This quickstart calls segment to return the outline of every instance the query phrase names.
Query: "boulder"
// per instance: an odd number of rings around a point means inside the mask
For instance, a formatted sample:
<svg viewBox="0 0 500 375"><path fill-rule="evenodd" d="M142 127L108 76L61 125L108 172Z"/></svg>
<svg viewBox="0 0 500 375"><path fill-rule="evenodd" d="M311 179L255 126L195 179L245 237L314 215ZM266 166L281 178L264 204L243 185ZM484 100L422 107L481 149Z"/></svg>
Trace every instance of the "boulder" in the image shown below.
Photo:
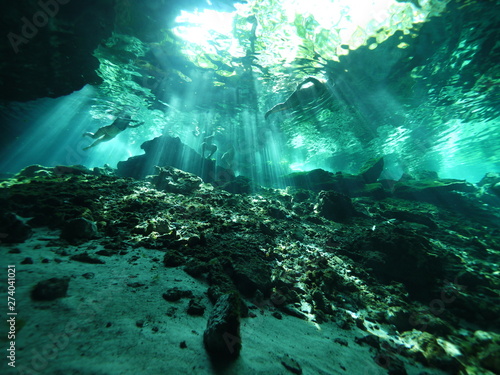
<svg viewBox="0 0 500 375"><path fill-rule="evenodd" d="M371 159L364 164L359 173L362 177L365 183L369 184L371 183L375 183L378 179L383 170L384 166L384 161L383 157Z"/></svg>
<svg viewBox="0 0 500 375"><path fill-rule="evenodd" d="M323 191L319 193L315 210L318 215L337 222L345 222L355 216L356 212L350 198L343 194L332 191Z"/></svg>
<svg viewBox="0 0 500 375"><path fill-rule="evenodd" d="M219 297L211 313L207 323L207 327L204 333L203 338L204 346L211 357L215 360L225 361L234 359L238 357L241 349L240 320L240 297L235 293L228 293Z"/></svg>
<svg viewBox="0 0 500 375"><path fill-rule="evenodd" d="M20 217L15 214L11 212L7 212L0 216L0 242L9 243L21 243L26 241L32 234L32 230L30 226L24 223L24 222Z"/></svg>
<svg viewBox="0 0 500 375"><path fill-rule="evenodd" d="M203 182L201 178L191 173L185 172L173 167L158 167L157 165L158 174L152 177L151 181L158 190L163 190L167 192L187 195L197 190Z"/></svg>
<svg viewBox="0 0 500 375"><path fill-rule="evenodd" d="M141 147L145 152L145 154L131 157L128 160L119 162L117 166L117 175L121 177L131 177L139 179L155 173L155 166L166 167L173 167L196 175L202 178L204 182L212 183L214 182L220 185L234 179L234 171L216 165L214 160L204 158L194 150L182 143L178 137L172 137L168 135L164 135L142 143Z"/></svg>
<svg viewBox="0 0 500 375"><path fill-rule="evenodd" d="M31 298L36 301L49 301L54 300L58 298L65 297L69 286L70 277L64 277L62 278L52 278L47 280L41 281L35 285L31 292Z"/></svg>
<svg viewBox="0 0 500 375"><path fill-rule="evenodd" d="M452 192L472 193L477 190L475 186L463 180L449 179L440 179L436 180L413 180L395 183L393 193L395 197L404 199L421 201L448 206L454 206L457 199L457 196Z"/></svg>
<svg viewBox="0 0 500 375"><path fill-rule="evenodd" d="M305 172L295 172L284 177L287 184L293 187L301 189L306 189L318 192L324 190L332 190L351 196L356 192L364 188L365 183L362 176L347 174L338 171L336 174L320 169L317 169Z"/></svg>
<svg viewBox="0 0 500 375"><path fill-rule="evenodd" d="M95 223L85 218L82 217L69 220L64 226L61 233L61 238L66 240L69 242L73 242L81 240L89 240L98 237L97 227Z"/></svg>
<svg viewBox="0 0 500 375"><path fill-rule="evenodd" d="M382 282L388 284L394 281L402 282L413 297L426 299L434 293L432 289L437 279L443 275L446 260L442 256L438 256L437 251L429 240L411 230L393 226L391 227L378 227L374 230L365 231L353 236L354 240L341 252L371 269L372 274Z"/></svg>

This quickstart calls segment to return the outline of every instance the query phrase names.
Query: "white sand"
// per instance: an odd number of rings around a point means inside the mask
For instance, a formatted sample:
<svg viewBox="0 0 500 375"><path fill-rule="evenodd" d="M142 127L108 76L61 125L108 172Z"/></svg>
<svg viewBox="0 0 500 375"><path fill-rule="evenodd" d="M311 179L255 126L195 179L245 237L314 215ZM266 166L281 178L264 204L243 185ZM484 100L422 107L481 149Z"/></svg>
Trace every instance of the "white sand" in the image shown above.
<svg viewBox="0 0 500 375"><path fill-rule="evenodd" d="M292 373L281 364L281 357L288 355L300 364L304 374L371 374L387 374L387 370L377 365L373 359L376 354L373 348L354 343L354 338L367 334L357 328L351 331L341 330L335 323L316 324L285 315L278 321L268 309L256 310L257 318L243 318L241 328L242 350L239 358L226 369L214 368L203 346L202 336L212 307L205 294L208 285L191 277L178 268L167 268L162 265L163 252L154 250L131 247L127 255L99 256L106 264L92 265L69 260L69 256L58 255L56 251L65 249L70 255L84 251L91 245L97 245L97 241L87 243L79 248L70 246L61 249L47 246L47 238L58 238L59 232L39 228L30 240L20 245L1 245L2 269L8 264L15 264L17 271L16 295L18 318L27 322L16 337L16 369L8 367L6 358L2 355L1 374L43 374L78 375L103 374L111 375L126 374L253 374L286 375ZM33 302L29 295L32 287L39 281L62 276L71 276L67 297L48 302ZM191 290L195 296L202 296L207 309L203 317L191 317L186 312L188 298L170 303L161 298L164 291L175 286ZM407 374L418 374L424 371L422 367L410 364L404 358ZM7 301L5 280L1 288L1 301ZM34 258L34 264L23 265L19 263L26 257ZM22 250L20 254L11 254L6 251L16 247ZM340 337L347 341L347 347L333 341ZM93 272L96 276L90 280L81 275ZM173 317L166 314L172 307L177 309ZM443 374L439 371L425 369L428 374ZM126 286L130 283L143 283L140 287ZM141 320L145 322L142 329L135 324ZM102 248L98 247L88 251L91 255ZM181 341L186 341L187 349L180 348ZM6 346L6 337L2 337L2 347ZM62 259L62 263L55 263L54 258ZM49 263L41 263L44 258L49 259ZM135 256L139 256L135 262L130 260Z"/></svg>

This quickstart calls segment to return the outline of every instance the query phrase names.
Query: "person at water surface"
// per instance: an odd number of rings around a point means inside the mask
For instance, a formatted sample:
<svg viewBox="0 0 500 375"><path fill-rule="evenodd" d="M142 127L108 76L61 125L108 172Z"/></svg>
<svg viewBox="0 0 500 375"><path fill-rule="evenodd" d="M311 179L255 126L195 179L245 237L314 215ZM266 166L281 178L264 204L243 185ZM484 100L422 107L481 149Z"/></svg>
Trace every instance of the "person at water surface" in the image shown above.
<svg viewBox="0 0 500 375"><path fill-rule="evenodd" d="M96 140L89 146L82 149L85 150L89 149L103 142L109 141L115 137L124 130L128 128L135 128L143 124L145 122L140 122L136 120L131 120L130 114L123 117L119 117L111 124L100 128L94 133L88 132L83 134L83 136L88 136ZM138 124L131 124L136 123Z"/></svg>

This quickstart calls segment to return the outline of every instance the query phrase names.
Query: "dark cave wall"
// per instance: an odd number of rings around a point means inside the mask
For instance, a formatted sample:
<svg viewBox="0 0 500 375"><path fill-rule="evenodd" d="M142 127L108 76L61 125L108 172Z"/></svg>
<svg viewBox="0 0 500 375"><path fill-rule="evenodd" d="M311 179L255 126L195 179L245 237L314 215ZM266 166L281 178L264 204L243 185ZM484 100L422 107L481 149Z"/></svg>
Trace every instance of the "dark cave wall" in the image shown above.
<svg viewBox="0 0 500 375"><path fill-rule="evenodd" d="M102 82L96 73L100 62L92 55L99 44L115 32L123 33L137 37L146 42L160 41L165 36L161 33L175 17L180 9L193 9L199 7L207 7L207 2L200 0L179 1L163 0L22 0L3 4L0 19L0 33L2 37L0 52L2 59L0 63L0 101L28 101L45 97L54 98L70 94L88 84L94 85ZM231 0L220 0L214 7L229 10L235 2Z"/></svg>
<svg viewBox="0 0 500 375"><path fill-rule="evenodd" d="M94 50L103 39L111 35L114 22L114 5L112 0L41 0L37 1L29 0L28 1L16 2L2 8L2 21L0 27L1 33L4 37L0 47L2 62L0 74L0 100L13 101L28 101L43 97L59 97L80 89L86 84L98 84L100 80L96 73L99 63L93 56Z"/></svg>

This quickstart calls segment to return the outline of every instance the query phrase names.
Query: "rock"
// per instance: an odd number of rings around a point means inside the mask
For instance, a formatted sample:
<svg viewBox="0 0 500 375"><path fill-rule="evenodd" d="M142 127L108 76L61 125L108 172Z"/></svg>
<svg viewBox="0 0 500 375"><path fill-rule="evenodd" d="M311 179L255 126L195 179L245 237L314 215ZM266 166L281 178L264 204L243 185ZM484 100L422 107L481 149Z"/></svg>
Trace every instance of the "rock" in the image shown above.
<svg viewBox="0 0 500 375"><path fill-rule="evenodd" d="M92 174L98 176L115 176L116 174L116 170L109 166L109 164L104 164L104 166L102 167L94 167L92 170Z"/></svg>
<svg viewBox="0 0 500 375"><path fill-rule="evenodd" d="M70 259L76 261L84 263L93 264L105 264L105 262L97 258L93 257L92 257L86 252L83 253L74 255L70 257Z"/></svg>
<svg viewBox="0 0 500 375"><path fill-rule="evenodd" d="M287 355L284 355L281 359L281 364L290 372L298 375L302 374L302 370L300 365L296 360L292 358Z"/></svg>
<svg viewBox="0 0 500 375"><path fill-rule="evenodd" d="M287 187L287 193L292 195L292 202L295 203L301 203L306 201L312 197L313 195L309 190L292 188L291 187Z"/></svg>
<svg viewBox="0 0 500 375"><path fill-rule="evenodd" d="M390 189L385 189L384 186L381 182L376 182L378 183L374 183L366 184L363 188L351 193L352 196L366 196L371 197L375 199L380 200L390 196Z"/></svg>
<svg viewBox="0 0 500 375"><path fill-rule="evenodd" d="M47 175L52 173L52 168L46 167L39 165L31 165L24 168L13 177L18 180L22 180L24 178L33 178L39 175Z"/></svg>
<svg viewBox="0 0 500 375"><path fill-rule="evenodd" d="M163 264L167 267L176 267L181 265L185 263L184 257L183 257L181 253L175 250L167 250L167 251L164 256L163 260Z"/></svg>
<svg viewBox="0 0 500 375"><path fill-rule="evenodd" d="M240 311L239 313L240 297L235 293L229 293L221 296L217 301L211 313L207 323L207 327L203 336L203 340L206 350L213 359L223 361L232 360L238 357L241 349L240 322Z"/></svg>
<svg viewBox="0 0 500 375"><path fill-rule="evenodd" d="M431 229L437 229L438 227L436 223L430 218L427 215L416 212L407 211L387 210L389 211L384 211L383 216L386 218L391 219L393 218L398 220L412 222L422 224L427 226Z"/></svg>
<svg viewBox="0 0 500 375"><path fill-rule="evenodd" d="M188 195L199 189L203 181L201 178L191 173L185 172L173 167L160 167L156 166L158 174L152 177L151 181L158 190L163 190L167 192Z"/></svg>
<svg viewBox="0 0 500 375"><path fill-rule="evenodd" d="M32 258L31 257L27 257L20 262L22 264L34 264L34 262Z"/></svg>
<svg viewBox="0 0 500 375"><path fill-rule="evenodd" d="M468 193L475 192L476 188L471 184L463 180L447 179L442 179L440 180L414 180L403 182L398 182L394 187L394 196L398 198L422 201L442 205L454 205L455 197L451 192L461 192Z"/></svg>
<svg viewBox="0 0 500 375"><path fill-rule="evenodd" d="M491 345L486 352L482 354L480 362L482 366L486 368L496 374L500 374L500 345Z"/></svg>
<svg viewBox="0 0 500 375"><path fill-rule="evenodd" d="M82 165L70 165L72 166L56 165L52 170L55 175L59 176L76 175L80 175L91 174L92 172L86 167Z"/></svg>
<svg viewBox="0 0 500 375"><path fill-rule="evenodd" d="M69 286L70 277L64 277L62 278L53 278L46 280L40 282L35 285L31 292L31 299L38 301L49 301L54 300L58 298L65 297Z"/></svg>
<svg viewBox="0 0 500 375"><path fill-rule="evenodd" d="M413 171L413 176L418 180L438 180L439 178L437 172L428 170L422 170L414 172Z"/></svg>
<svg viewBox="0 0 500 375"><path fill-rule="evenodd" d="M384 161L383 157L378 157L380 158L375 158L368 161L365 164L361 169L359 173L362 177L365 183L369 184L374 183L377 181L384 168Z"/></svg>
<svg viewBox="0 0 500 375"><path fill-rule="evenodd" d="M32 236L32 230L30 226L24 223L24 222L20 217L15 214L11 212L7 212L0 216L0 243L22 243Z"/></svg>
<svg viewBox="0 0 500 375"><path fill-rule="evenodd" d="M438 339L433 335L427 332L421 332L417 330L414 330L405 332L400 336L405 340L410 340L414 343L413 347L409 349L409 352L413 354L420 354L425 364L437 367L446 371L454 374L458 372L462 366L456 358L451 356L444 350L443 346L444 340L442 339Z"/></svg>
<svg viewBox="0 0 500 375"><path fill-rule="evenodd" d="M437 254L430 241L426 238L407 229L395 227L380 227L375 230L365 231L353 236L354 240L340 252L363 264L382 282L388 284L394 281L402 282L410 293L417 298L429 298L437 279L443 275L445 259Z"/></svg>
<svg viewBox="0 0 500 375"><path fill-rule="evenodd" d="M205 306L203 306L200 299L196 298L197 299L191 299L188 304L187 313L192 316L201 316L203 315L205 310Z"/></svg>
<svg viewBox="0 0 500 375"><path fill-rule="evenodd" d="M491 187L491 189L492 193L497 194L495 195L500 196L500 182L497 183Z"/></svg>
<svg viewBox="0 0 500 375"><path fill-rule="evenodd" d="M349 346L348 341L342 338L341 338L338 337L333 340L334 342L339 344L340 345L347 347Z"/></svg>
<svg viewBox="0 0 500 375"><path fill-rule="evenodd" d="M255 188L252 184L251 180L249 178L242 176L238 176L225 183L220 185L220 188L234 194L248 194L255 190Z"/></svg>
<svg viewBox="0 0 500 375"><path fill-rule="evenodd" d="M162 296L166 301L173 302L180 300L182 298L191 298L193 297L193 293L189 290L179 289L181 288L173 287L175 288L168 289Z"/></svg>
<svg viewBox="0 0 500 375"><path fill-rule="evenodd" d="M214 160L204 158L194 150L181 142L180 138L175 138L168 135L164 135L145 142L140 147L145 151L144 155L134 156L125 161L119 162L117 166L117 175L124 177L142 178L155 172L153 166L158 166L163 167L170 166L193 174L200 177L207 183L214 182L221 184L234 179L234 171L217 166Z"/></svg>
<svg viewBox="0 0 500 375"><path fill-rule="evenodd" d="M307 315L306 315L293 306L293 305L288 304L286 305L279 306L281 310L282 311L288 315L296 317L303 320L308 320L308 319Z"/></svg>
<svg viewBox="0 0 500 375"><path fill-rule="evenodd" d="M500 182L500 175L499 173L495 173L489 172L490 173L486 173L484 177L477 183L477 186L481 187L487 185L485 186L490 186L494 185L499 182Z"/></svg>
<svg viewBox="0 0 500 375"><path fill-rule="evenodd" d="M271 313L272 316L279 320L282 320L283 317L282 314L277 311L275 311Z"/></svg>
<svg viewBox="0 0 500 375"><path fill-rule="evenodd" d="M250 257L247 259L238 259L232 262L233 272L231 277L238 290L245 296L253 296L256 291L259 290L265 295L269 294L271 287L271 273L268 265L256 257Z"/></svg>
<svg viewBox="0 0 500 375"><path fill-rule="evenodd" d="M284 177L288 185L295 188L304 189L308 189L313 191L332 190L352 197L357 191L363 190L365 183L362 176L356 175L346 174L339 172L335 174L320 169L317 169L305 172L295 172Z"/></svg>
<svg viewBox="0 0 500 375"><path fill-rule="evenodd" d="M97 227L95 223L85 218L82 217L69 220L64 226L61 233L61 238L66 240L69 242L77 242L81 240L89 240L98 237Z"/></svg>
<svg viewBox="0 0 500 375"><path fill-rule="evenodd" d="M337 222L345 222L355 216L356 212L350 198L343 194L332 191L323 191L319 193L315 210L318 215Z"/></svg>
<svg viewBox="0 0 500 375"><path fill-rule="evenodd" d="M407 173L403 173L398 181L399 182L404 182L414 180L416 179L411 175Z"/></svg>
<svg viewBox="0 0 500 375"><path fill-rule="evenodd" d="M380 350L375 358L375 362L380 366L387 369L387 375L408 375L404 365L404 362L399 358L388 351L384 350Z"/></svg>
<svg viewBox="0 0 500 375"><path fill-rule="evenodd" d="M499 195L500 197L500 174L498 173L492 173L490 172L485 175L477 185L477 186L482 187L489 193L493 194L498 197Z"/></svg>

